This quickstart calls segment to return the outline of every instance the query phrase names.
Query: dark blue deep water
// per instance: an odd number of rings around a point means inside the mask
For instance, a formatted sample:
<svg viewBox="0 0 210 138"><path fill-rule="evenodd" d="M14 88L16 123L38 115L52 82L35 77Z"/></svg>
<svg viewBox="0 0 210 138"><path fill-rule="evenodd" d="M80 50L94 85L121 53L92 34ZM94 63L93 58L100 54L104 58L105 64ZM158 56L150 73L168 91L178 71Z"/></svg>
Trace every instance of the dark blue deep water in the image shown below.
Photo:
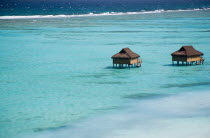
<svg viewBox="0 0 210 138"><path fill-rule="evenodd" d="M37 1L29 0L1 0L0 3L0 16L9 15L56 15L63 14L67 15L78 14L99 13L110 12L138 12L143 10L148 11L160 10L161 9L168 10L193 9L202 8L206 8L210 6L210 0L35 0Z"/></svg>

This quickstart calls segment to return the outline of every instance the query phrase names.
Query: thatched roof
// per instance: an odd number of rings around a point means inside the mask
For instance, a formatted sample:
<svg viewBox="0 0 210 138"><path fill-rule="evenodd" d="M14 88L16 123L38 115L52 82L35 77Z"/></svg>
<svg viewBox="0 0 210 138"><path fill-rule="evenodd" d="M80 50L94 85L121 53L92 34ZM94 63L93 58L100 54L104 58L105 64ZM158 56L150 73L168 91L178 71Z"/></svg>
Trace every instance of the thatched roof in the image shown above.
<svg viewBox="0 0 210 138"><path fill-rule="evenodd" d="M197 51L197 50L192 47L194 46L182 46L179 50L171 54L173 56L198 56L203 55L203 53L199 51Z"/></svg>
<svg viewBox="0 0 210 138"><path fill-rule="evenodd" d="M112 56L112 58L116 58L129 59L138 58L141 56L137 54L132 51L128 48L123 48L120 52Z"/></svg>

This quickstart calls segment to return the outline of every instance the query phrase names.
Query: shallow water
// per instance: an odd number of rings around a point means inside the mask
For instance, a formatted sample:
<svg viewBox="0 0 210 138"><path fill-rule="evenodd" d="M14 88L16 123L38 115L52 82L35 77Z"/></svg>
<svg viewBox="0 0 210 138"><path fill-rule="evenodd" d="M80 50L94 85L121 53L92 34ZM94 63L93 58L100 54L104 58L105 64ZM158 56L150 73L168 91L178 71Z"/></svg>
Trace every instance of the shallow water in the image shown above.
<svg viewBox="0 0 210 138"><path fill-rule="evenodd" d="M210 87L209 83L210 79L209 75L210 71L210 47L208 46L210 42L210 13L209 9L202 11L194 11L163 13L140 14L132 15L63 18L41 19L26 19L0 20L0 94L0 137L21 137L26 134L36 135L44 132L48 130L57 131L57 128L63 129L74 123L81 122L90 117L99 119L101 115L110 113L111 118L113 112L119 112L131 103L136 103L139 109L142 105L138 102L142 100L144 105L148 103L144 101L146 98L154 105L157 100L154 101L149 99L161 99L177 93L181 95L187 91L197 91L196 95L188 95L183 94L184 100L180 100L182 104L188 104L188 96L192 98L192 103L197 100L204 98L206 96L196 99L200 91L207 91ZM183 45L192 45L197 49L205 54L205 64L197 66L171 66L171 53L179 49ZM123 47L128 47L132 50L141 55L143 63L141 68L123 69L112 69L112 65L111 56L120 51ZM161 114L161 119L154 117L157 126L168 117L165 126L176 125L182 131L178 120L175 121L174 114L172 113L166 116ZM209 122L209 115L196 122L201 125L204 132L209 126L205 122ZM115 133L111 133L110 136L121 137L125 133L124 137L129 137L131 131L125 132L118 132L118 128ZM95 135L89 134L89 129L85 134L94 137L106 132L105 129L100 127L102 132ZM161 106L173 104L168 100L160 100ZM75 137L80 137L79 132L67 129L67 135L71 132L75 134ZM153 130L160 132L160 136L163 136L164 126ZM86 125L82 123L82 129L91 128L89 123ZM180 132L181 137L189 137L189 135ZM194 120L198 119L194 117L188 120L190 124ZM204 99L207 108L209 108L208 100ZM138 113L134 104L132 107L133 111ZM151 114L156 114L155 110L150 110ZM152 128L153 122L147 126ZM118 115L127 114L126 111ZM144 116L150 114L145 111ZM196 110L196 115L201 110ZM137 129L132 129L134 134ZM142 133L143 138L147 133ZM152 105L146 105L149 109ZM142 128L141 132L147 129ZM134 118L131 122L136 122ZM187 123L181 126L189 125ZM207 133L201 133L202 136ZM96 127L100 124L96 123ZM129 118L126 124L129 123ZM195 122L195 129L197 125Z"/></svg>
<svg viewBox="0 0 210 138"><path fill-rule="evenodd" d="M187 92L183 93L160 98L137 101L127 106L126 108L114 113L101 116L100 117L92 118L86 120L69 126L65 126L60 128L49 129L40 133L40 134L31 137L38 138L42 137L49 138L64 138L69 137L82 138L87 137L96 138L100 137L101 138L131 138L140 138L138 137L147 138L165 138L169 137L175 138L179 137L192 138L206 138L210 137L210 124L209 126L210 120L210 105L209 107L210 96L209 91L195 91L191 92Z"/></svg>

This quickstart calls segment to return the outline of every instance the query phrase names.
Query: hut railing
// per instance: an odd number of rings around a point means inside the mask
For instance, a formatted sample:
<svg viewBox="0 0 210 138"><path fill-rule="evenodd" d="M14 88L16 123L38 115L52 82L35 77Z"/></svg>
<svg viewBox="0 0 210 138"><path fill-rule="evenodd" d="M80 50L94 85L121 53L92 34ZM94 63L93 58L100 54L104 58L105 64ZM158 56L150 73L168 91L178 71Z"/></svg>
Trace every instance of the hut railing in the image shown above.
<svg viewBox="0 0 210 138"><path fill-rule="evenodd" d="M142 63L142 59L138 59L138 63Z"/></svg>

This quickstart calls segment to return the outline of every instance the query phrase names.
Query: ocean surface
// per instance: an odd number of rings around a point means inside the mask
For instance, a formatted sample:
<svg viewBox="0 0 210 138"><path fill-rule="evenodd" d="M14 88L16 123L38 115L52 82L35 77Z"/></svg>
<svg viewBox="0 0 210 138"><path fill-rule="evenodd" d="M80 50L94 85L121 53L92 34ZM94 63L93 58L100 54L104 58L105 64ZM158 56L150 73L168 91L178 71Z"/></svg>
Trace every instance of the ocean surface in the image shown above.
<svg viewBox="0 0 210 138"><path fill-rule="evenodd" d="M10 12L11 8L2 8L0 20L0 138L88 138L169 138L210 138L210 132L210 27L210 8L201 5L188 8L161 8L144 10L144 8L137 10L127 10L112 11L106 10L99 12L90 11L83 13L75 12L78 14L66 13L36 13L32 14L31 10L24 14ZM203 65L183 66L172 66L170 54L185 45L192 45L198 50L204 53L205 61ZM111 56L126 47L141 55L143 63L141 68L121 69L113 69Z"/></svg>
<svg viewBox="0 0 210 138"><path fill-rule="evenodd" d="M95 14L111 12L128 12L147 11L151 11L163 9L166 10L180 10L180 9L184 10L191 9L206 8L210 7L210 1L208 0L1 0L0 3L0 16L9 15L11 16L16 15L76 15L93 13Z"/></svg>

